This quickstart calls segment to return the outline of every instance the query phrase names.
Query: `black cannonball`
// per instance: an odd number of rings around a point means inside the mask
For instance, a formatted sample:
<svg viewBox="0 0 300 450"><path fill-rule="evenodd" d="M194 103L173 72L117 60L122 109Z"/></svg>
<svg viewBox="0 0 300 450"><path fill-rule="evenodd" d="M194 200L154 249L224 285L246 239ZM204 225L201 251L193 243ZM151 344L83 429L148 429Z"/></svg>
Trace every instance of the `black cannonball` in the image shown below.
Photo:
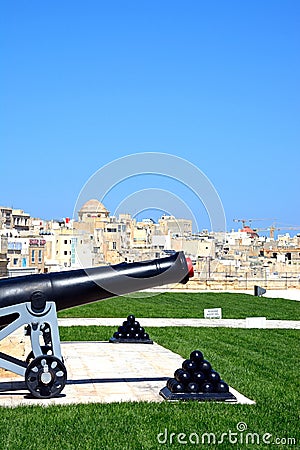
<svg viewBox="0 0 300 450"><path fill-rule="evenodd" d="M193 373L193 379L197 382L201 384L206 380L206 377L204 373L200 371Z"/></svg>
<svg viewBox="0 0 300 450"><path fill-rule="evenodd" d="M220 376L216 371L212 370L207 376L208 381L212 382L213 383L218 383L220 380Z"/></svg>
<svg viewBox="0 0 300 450"><path fill-rule="evenodd" d="M225 393L229 392L229 387L223 380L219 380L221 381L217 383L216 388L217 392L220 393Z"/></svg>
<svg viewBox="0 0 300 450"><path fill-rule="evenodd" d="M167 381L166 385L171 391L171 387L170 387L172 382L177 380L173 379L175 378L169 378Z"/></svg>
<svg viewBox="0 0 300 450"><path fill-rule="evenodd" d="M191 377L190 373L182 369L177 369L174 373L174 377L178 382L186 384L191 381Z"/></svg>
<svg viewBox="0 0 300 450"><path fill-rule="evenodd" d="M182 368L187 371L189 372L193 372L196 371L197 367L197 363L196 362L189 359L186 359L182 364Z"/></svg>
<svg viewBox="0 0 300 450"><path fill-rule="evenodd" d="M201 391L204 393L212 393L214 391L214 387L212 383L208 382L204 382L201 386Z"/></svg>
<svg viewBox="0 0 300 450"><path fill-rule="evenodd" d="M175 380L171 382L170 385L169 389L170 389L172 393L184 392L184 388L183 385L176 380Z"/></svg>
<svg viewBox="0 0 300 450"><path fill-rule="evenodd" d="M190 358L190 359L198 363L199 363L204 360L203 354L200 350L196 350L192 352L191 351Z"/></svg>
<svg viewBox="0 0 300 450"><path fill-rule="evenodd" d="M189 382L191 383L188 383L187 387L187 391L192 393L196 393L199 392L200 388L198 384L199 383L193 382Z"/></svg>
<svg viewBox="0 0 300 450"><path fill-rule="evenodd" d="M198 366L199 370L200 371L205 373L210 372L212 368L210 363L206 360L202 360L204 361L200 362Z"/></svg>

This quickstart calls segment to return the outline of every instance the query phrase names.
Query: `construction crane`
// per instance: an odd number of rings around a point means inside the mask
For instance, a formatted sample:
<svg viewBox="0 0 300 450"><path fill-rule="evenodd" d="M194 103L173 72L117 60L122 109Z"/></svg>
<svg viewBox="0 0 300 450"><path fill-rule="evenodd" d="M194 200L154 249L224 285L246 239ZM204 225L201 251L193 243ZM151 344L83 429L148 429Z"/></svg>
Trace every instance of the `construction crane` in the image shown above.
<svg viewBox="0 0 300 450"><path fill-rule="evenodd" d="M270 218L262 218L254 219L250 218L252 219L233 219L234 222L241 222L243 226L244 229L246 223L248 222L249 223L259 221L264 221L268 220L269 221L274 221L272 222L276 221L276 219Z"/></svg>
<svg viewBox="0 0 300 450"><path fill-rule="evenodd" d="M269 231L270 233L270 237L273 241L274 237L274 233L275 231L288 230L300 230L300 226L296 227L279 227L271 226L267 228L255 228L254 231L256 232L265 231Z"/></svg>

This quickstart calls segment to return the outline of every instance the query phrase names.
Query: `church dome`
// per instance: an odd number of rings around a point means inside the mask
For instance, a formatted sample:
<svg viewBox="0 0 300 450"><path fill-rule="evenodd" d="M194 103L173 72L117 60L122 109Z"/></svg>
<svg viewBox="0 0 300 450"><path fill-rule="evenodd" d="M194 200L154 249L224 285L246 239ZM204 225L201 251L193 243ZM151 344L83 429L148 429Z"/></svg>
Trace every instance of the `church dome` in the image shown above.
<svg viewBox="0 0 300 450"><path fill-rule="evenodd" d="M96 199L90 199L83 205L79 211L79 218L81 219L85 218L106 217L109 215L109 212L101 202Z"/></svg>
<svg viewBox="0 0 300 450"><path fill-rule="evenodd" d="M95 213L104 212L108 212L108 211L102 203L96 199L91 199L84 204L80 210L80 211L84 213L91 212L97 212Z"/></svg>

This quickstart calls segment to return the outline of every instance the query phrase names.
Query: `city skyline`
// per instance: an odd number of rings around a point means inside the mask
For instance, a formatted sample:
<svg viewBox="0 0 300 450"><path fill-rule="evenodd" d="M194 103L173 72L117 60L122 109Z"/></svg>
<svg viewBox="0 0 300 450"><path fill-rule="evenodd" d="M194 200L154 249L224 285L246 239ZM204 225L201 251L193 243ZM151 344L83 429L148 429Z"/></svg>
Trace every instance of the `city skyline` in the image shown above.
<svg viewBox="0 0 300 450"><path fill-rule="evenodd" d="M299 3L295 1L281 2L215 2L211 4L192 1L188 6L178 2L116 2L109 4L92 1L87 4L67 1L60 5L3 1L1 5L2 70L0 76L1 111L0 115L2 162L0 205L24 209L32 215L44 218L72 216L78 195L86 182L99 168L122 156L143 152L169 153L185 159L199 168L209 179L219 194L224 207L228 229L240 227L233 218L276 218L279 224L300 226L299 199L299 75ZM190 194L168 180L144 178L129 181L107 197L106 207L113 212L120 197L144 188L163 186L185 200ZM191 198L191 207L205 217L205 211ZM257 222L256 227L270 226L271 222Z"/></svg>
<svg viewBox="0 0 300 450"><path fill-rule="evenodd" d="M49 221L33 218L23 211L0 207L1 236L0 243L0 277L11 277L38 273L59 272L68 268L76 269L123 263L151 260L182 251L192 262L196 276L193 283L196 288L223 288L230 284L231 288L250 287L262 282L264 287L295 287L299 286L300 234L291 238L288 234L274 236L275 229L269 229L269 238L257 234L254 230L247 226L239 232L213 232L203 231L194 235L192 227L192 220L170 216L163 216L156 223L151 220L138 222L129 214L121 214L117 217L110 215L106 207L96 199L90 199L81 205L78 215L78 221L73 221L68 218L57 221L53 220Z"/></svg>
<svg viewBox="0 0 300 450"><path fill-rule="evenodd" d="M280 236L289 235L293 237L300 234L300 227L287 226L278 224L275 219L272 224L271 219L250 219L233 219L234 226L230 226L231 224L226 228L226 233L228 233L245 230L248 234L255 233L260 237L273 238L277 240ZM109 219L118 219L125 215L136 221L137 224L144 222L152 221L155 224L159 224L160 220L166 218L173 218L175 221L180 220L191 220L191 228L193 235L210 232L215 233L209 228L195 228L194 216L189 217L184 215L177 216L170 214L166 211L148 208L142 210L136 214L131 214L131 211L121 210L117 211L117 214L112 214L101 201L100 203L107 211ZM21 208L16 208L6 205L0 205L0 208L6 208L10 209L18 215L23 216L23 215L35 221L40 220L45 223L50 222L65 223L72 228L72 223L80 221L80 210L72 217L67 216L46 218L41 216L32 216L29 211L26 211ZM90 198L87 203L94 200L98 201L99 200ZM1 231L5 232L5 226ZM267 225L267 220L270 222Z"/></svg>

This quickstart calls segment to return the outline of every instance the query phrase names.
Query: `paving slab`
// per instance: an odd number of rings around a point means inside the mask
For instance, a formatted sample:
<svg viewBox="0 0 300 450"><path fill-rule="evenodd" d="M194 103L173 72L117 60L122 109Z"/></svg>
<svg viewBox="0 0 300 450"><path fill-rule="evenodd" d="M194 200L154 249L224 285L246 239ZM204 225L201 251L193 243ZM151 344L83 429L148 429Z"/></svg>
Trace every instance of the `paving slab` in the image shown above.
<svg viewBox="0 0 300 450"><path fill-rule="evenodd" d="M156 288L146 289L145 292L151 292L162 293L166 292L183 293L226 293L243 294L254 295L254 289L228 289L225 287L218 289L199 289L189 288L189 283L182 288L164 288L160 287ZM300 301L300 288L276 289L267 288L267 290L263 297L272 298L281 298L285 299L290 300ZM261 286L264 287L264 282Z"/></svg>
<svg viewBox="0 0 300 450"><path fill-rule="evenodd" d="M103 403L137 401L160 402L165 401L158 393L166 384L167 379L173 376L174 371L182 365L183 357L157 344L113 344L103 342L62 342L62 351L68 373L68 380L64 389L59 397L50 399L37 399L30 396L22 377L8 377L0 380L0 406L16 407L22 405L62 405L78 403ZM237 397L238 403L245 404L254 404L255 402L247 398L230 387L230 391Z"/></svg>
<svg viewBox="0 0 300 450"><path fill-rule="evenodd" d="M187 318L183 319L179 318L137 318L143 327L208 327L242 328L249 328L246 319L201 319ZM124 317L122 318L64 318L58 319L59 326L69 327L70 326L119 326L124 322ZM300 321L294 320L266 320L265 324L265 328L270 329L275 329L279 328L284 329L300 329ZM257 328L254 324L252 328Z"/></svg>

